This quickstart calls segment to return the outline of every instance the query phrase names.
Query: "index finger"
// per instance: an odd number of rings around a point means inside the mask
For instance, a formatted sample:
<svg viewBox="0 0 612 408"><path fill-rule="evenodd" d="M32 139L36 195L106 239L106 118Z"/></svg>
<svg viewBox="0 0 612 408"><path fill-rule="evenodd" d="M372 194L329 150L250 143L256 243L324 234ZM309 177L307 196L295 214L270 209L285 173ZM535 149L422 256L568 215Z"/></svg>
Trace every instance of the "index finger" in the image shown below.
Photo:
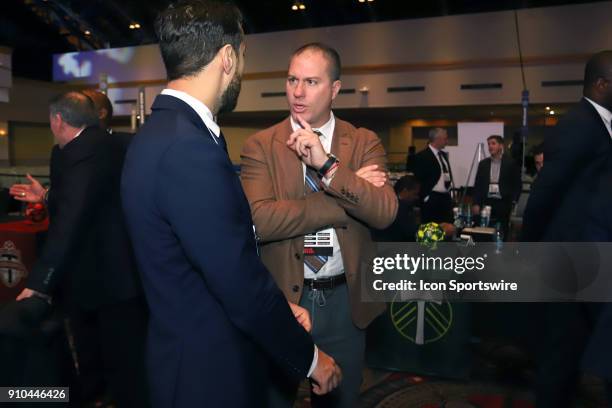
<svg viewBox="0 0 612 408"><path fill-rule="evenodd" d="M308 131L312 131L312 129L310 125L299 115L296 114L296 118L302 128Z"/></svg>

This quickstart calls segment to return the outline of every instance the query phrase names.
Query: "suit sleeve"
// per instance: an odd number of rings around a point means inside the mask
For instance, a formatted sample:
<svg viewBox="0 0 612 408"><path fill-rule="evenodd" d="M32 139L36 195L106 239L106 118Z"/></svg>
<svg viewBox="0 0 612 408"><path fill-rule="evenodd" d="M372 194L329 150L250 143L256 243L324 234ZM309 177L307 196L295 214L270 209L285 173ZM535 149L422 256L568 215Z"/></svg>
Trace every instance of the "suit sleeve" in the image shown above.
<svg viewBox="0 0 612 408"><path fill-rule="evenodd" d="M586 129L590 124L584 124L584 128L559 124L556 128L556 132L545 139L544 146L545 164L532 187L524 214L522 238L523 241L536 242L542 239L566 188L573 183L576 169L589 160L590 154L589 137L577 137L582 134L587 134L592 130Z"/></svg>
<svg viewBox="0 0 612 408"><path fill-rule="evenodd" d="M297 322L290 310L286 300L257 255L249 207L241 188L240 182L222 149L202 137L196 140L176 142L165 154L160 166L156 195L161 214L171 226L191 263L201 275L208 289L217 300L232 323L293 377L305 378L313 359L314 345L309 335Z"/></svg>
<svg viewBox="0 0 612 408"><path fill-rule="evenodd" d="M95 215L95 209L98 201L103 199L105 189L108 184L108 155L104 155L105 149L98 149L98 152L92 152L68 169L64 169L61 181L62 185L61 189L52 189L56 203L56 210L51 221L47 235L46 242L27 282L27 287L36 291L52 295L65 273L66 266L75 255L75 249L82 238L83 233Z"/></svg>
<svg viewBox="0 0 612 408"><path fill-rule="evenodd" d="M253 219L259 235L263 242L286 239L307 234L329 225L339 226L346 223L346 215L344 209L331 197L323 192L309 194L300 199L277 199L274 189L274 181L262 147L259 140L254 136L248 139L244 144L241 156L241 178L243 187L251 207Z"/></svg>
<svg viewBox="0 0 612 408"><path fill-rule="evenodd" d="M483 190L485 184L487 184L486 179L489 175L485 174L484 165L484 160L480 161L478 166L477 171L475 178L473 194L473 200L474 204L481 206L483 202L485 193Z"/></svg>
<svg viewBox="0 0 612 408"><path fill-rule="evenodd" d="M522 182L521 167L514 162L514 160L510 159L511 166L510 168L511 172L512 192L512 200L514 203L518 202L520 195L522 191Z"/></svg>
<svg viewBox="0 0 612 408"><path fill-rule="evenodd" d="M384 229L392 223L397 215L398 201L393 189L389 183L382 187L377 187L360 177L356 175L354 171L341 162L329 186L325 187L326 192L336 197L338 203L345 209L347 213L373 228ZM370 165L378 165L379 169L386 169L387 160L385 151L380 140L373 132L360 129L361 135L357 135L356 139L365 138L363 154L360 160L359 168Z"/></svg>

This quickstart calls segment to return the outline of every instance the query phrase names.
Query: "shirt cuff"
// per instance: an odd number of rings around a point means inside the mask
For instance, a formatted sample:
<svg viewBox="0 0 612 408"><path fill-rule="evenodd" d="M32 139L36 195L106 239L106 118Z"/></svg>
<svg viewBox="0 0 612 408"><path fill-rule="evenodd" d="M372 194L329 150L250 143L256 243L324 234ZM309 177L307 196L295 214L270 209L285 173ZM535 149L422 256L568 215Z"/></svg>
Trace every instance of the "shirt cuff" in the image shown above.
<svg viewBox="0 0 612 408"><path fill-rule="evenodd" d="M310 378L313 372L317 365L318 361L318 348L315 344L314 349L314 353L312 362L309 370L307 376L307 378Z"/></svg>

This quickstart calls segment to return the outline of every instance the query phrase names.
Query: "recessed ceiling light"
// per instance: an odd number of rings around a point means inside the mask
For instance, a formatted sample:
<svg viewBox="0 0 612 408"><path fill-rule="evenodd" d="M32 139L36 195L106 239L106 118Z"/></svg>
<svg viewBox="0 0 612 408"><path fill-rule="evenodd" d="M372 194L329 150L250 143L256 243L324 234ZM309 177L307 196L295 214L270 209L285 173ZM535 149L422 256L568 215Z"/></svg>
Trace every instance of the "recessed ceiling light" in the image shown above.
<svg viewBox="0 0 612 408"><path fill-rule="evenodd" d="M298 6L299 5L295 4L292 6L292 10L296 11L298 10Z"/></svg>
<svg viewBox="0 0 612 408"><path fill-rule="evenodd" d="M548 106L546 106L547 107L545 108L548 112L551 108Z"/></svg>
<svg viewBox="0 0 612 408"><path fill-rule="evenodd" d="M135 30L135 25L134 24L130 24L129 27L129 28L133 30L134 28Z"/></svg>
<svg viewBox="0 0 612 408"><path fill-rule="evenodd" d="M555 115L555 111L554 110L550 110L549 114L551 115Z"/></svg>
<svg viewBox="0 0 612 408"><path fill-rule="evenodd" d="M139 23L135 23L134 26L136 29L142 28L141 27Z"/></svg>
<svg viewBox="0 0 612 408"><path fill-rule="evenodd" d="M365 3L366 0L357 0L361 3Z"/></svg>
<svg viewBox="0 0 612 408"><path fill-rule="evenodd" d="M299 7L300 10L305 10L306 8L307 7L303 4L300 4Z"/></svg>
<svg viewBox="0 0 612 408"><path fill-rule="evenodd" d="M85 30L84 33L84 34L88 36L92 34L91 33L89 30Z"/></svg>

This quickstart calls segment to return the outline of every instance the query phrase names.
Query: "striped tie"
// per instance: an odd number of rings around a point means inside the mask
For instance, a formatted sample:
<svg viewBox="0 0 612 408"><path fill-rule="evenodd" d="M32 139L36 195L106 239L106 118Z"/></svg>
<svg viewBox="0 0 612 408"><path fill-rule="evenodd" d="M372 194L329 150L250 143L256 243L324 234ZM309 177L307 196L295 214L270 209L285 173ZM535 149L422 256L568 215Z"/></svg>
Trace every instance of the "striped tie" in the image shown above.
<svg viewBox="0 0 612 408"><path fill-rule="evenodd" d="M305 174L304 194L306 195L320 191L321 191L320 184L320 180L316 171L306 165ZM328 256L314 255L304 255L304 262L307 267L314 273L318 273L328 260ZM322 135L319 131L314 131L320 136Z"/></svg>

